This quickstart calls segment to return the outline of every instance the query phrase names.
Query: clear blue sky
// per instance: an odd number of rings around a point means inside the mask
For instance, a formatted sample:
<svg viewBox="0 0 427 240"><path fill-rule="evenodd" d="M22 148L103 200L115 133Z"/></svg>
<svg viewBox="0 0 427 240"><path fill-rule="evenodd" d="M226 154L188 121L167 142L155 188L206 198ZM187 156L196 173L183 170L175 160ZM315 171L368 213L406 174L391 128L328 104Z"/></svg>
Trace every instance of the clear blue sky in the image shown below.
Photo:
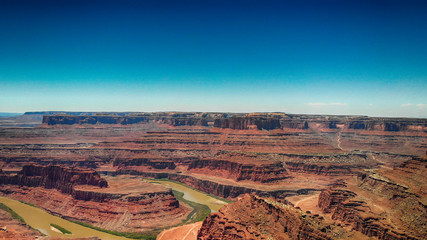
<svg viewBox="0 0 427 240"><path fill-rule="evenodd" d="M78 1L40 1L0 0L0 112L18 112L44 110L94 111L228 111L238 112L277 111L296 113L351 114L382 116L427 117L427 1L324 1L318 0L268 1L197 0L191 1Z"/></svg>

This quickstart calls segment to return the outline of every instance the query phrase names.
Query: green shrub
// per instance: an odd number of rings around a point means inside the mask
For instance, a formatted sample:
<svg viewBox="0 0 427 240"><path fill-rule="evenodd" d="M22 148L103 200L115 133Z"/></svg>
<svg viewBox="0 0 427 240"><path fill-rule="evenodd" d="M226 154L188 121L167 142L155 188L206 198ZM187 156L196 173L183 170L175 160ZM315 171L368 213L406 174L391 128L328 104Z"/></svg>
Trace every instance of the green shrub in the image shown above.
<svg viewBox="0 0 427 240"><path fill-rule="evenodd" d="M22 222L23 223L25 223L25 220L23 218L10 208L2 203L0 203L0 209L1 209L9 213L13 218L18 220Z"/></svg>
<svg viewBox="0 0 427 240"><path fill-rule="evenodd" d="M141 233L127 232L119 232L105 229L94 226L87 223L76 221L71 221L73 222L80 225L99 231L107 233L112 235L124 237L134 239L154 240L157 238L158 231L154 231Z"/></svg>
<svg viewBox="0 0 427 240"><path fill-rule="evenodd" d="M72 234L70 231L58 225L52 223L49 225L59 230L61 233L66 234Z"/></svg>

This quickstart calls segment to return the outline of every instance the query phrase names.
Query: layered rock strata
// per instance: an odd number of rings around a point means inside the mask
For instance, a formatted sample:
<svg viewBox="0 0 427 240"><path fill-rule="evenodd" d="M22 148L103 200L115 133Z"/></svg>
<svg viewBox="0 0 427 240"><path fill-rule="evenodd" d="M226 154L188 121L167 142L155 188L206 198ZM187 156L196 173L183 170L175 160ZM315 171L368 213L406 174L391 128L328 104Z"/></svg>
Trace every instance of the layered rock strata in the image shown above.
<svg viewBox="0 0 427 240"><path fill-rule="evenodd" d="M349 225L354 229L370 237L376 237L379 239L420 239L408 233L406 233L393 229L393 227L385 223L381 217L369 214L369 208L364 201L351 199L357 195L353 192L340 189L330 189L320 192L318 206L326 213L332 213L332 219L342 221Z"/></svg>
<svg viewBox="0 0 427 240"><path fill-rule="evenodd" d="M224 184L218 182L201 179L194 177L186 175L170 173L162 173L144 172L128 170L119 170L113 174L120 175L125 174L141 176L146 178L161 179L166 178L170 180L182 183L203 192L207 192L216 196L223 198L230 199L234 199L245 193L253 193L261 196L283 198L289 196L301 194L306 194L313 191L320 191L317 189L309 188L294 190L276 190L270 191L266 190L262 190L254 188L241 186Z"/></svg>
<svg viewBox="0 0 427 240"><path fill-rule="evenodd" d="M26 165L17 175L6 175L4 174L0 175L0 184L8 184L32 187L42 187L50 189L56 189L67 194L74 194L74 185L88 185L97 186L101 188L108 187L107 181L99 176L99 175L96 171L90 170L68 168L59 166Z"/></svg>
<svg viewBox="0 0 427 240"><path fill-rule="evenodd" d="M212 214L205 219L198 234L198 240L242 239L276 239L280 240L291 239L317 239L321 240L330 239L337 239L341 237L335 237L337 231L335 226L326 223L319 217L303 212L286 202L279 202L273 199L259 197L255 195L245 195L239 200L220 209L220 211ZM349 235L341 233L342 237L348 237Z"/></svg>
<svg viewBox="0 0 427 240"><path fill-rule="evenodd" d="M112 179L111 185L108 185L106 180L99 177L99 174L92 170L74 169L56 166L36 166L30 165L24 167L22 171L17 174L0 174L0 192L6 196L33 204L63 218L85 222L101 228L118 231L136 232L150 230L180 223L189 212L188 208L180 205L178 200L174 196L171 190L136 179L123 177Z"/></svg>
<svg viewBox="0 0 427 240"><path fill-rule="evenodd" d="M319 196L318 205L324 213L330 213L332 218L341 221L350 226L354 229L370 237L376 237L380 239L422 239L427 233L425 225L427 218L426 194L424 189L426 188L425 178L427 162L424 158L416 158L405 162L395 169L383 169L376 172L364 173L360 173L356 180L357 184L342 182L335 184L329 188L322 191ZM404 183L404 185L393 181L389 178L390 176ZM396 178L396 174L400 175Z"/></svg>
<svg viewBox="0 0 427 240"><path fill-rule="evenodd" d="M330 129L335 130L341 128L353 130L386 131L384 132L411 131L427 131L427 119L421 119L378 118L362 116L333 116L311 115L301 115L278 113L251 113L247 114L227 113L201 113L197 112L179 113L166 113L162 112L152 113L93 113L41 112L40 114L45 114L43 118L43 123L50 125L54 125L63 124L67 125L80 124L117 124L126 125L154 121L158 121L175 126L213 126L219 128L228 128L241 130L246 129L260 129L268 130L289 128L290 129L308 129L314 126L324 129ZM38 114L36 113L25 113L28 114Z"/></svg>

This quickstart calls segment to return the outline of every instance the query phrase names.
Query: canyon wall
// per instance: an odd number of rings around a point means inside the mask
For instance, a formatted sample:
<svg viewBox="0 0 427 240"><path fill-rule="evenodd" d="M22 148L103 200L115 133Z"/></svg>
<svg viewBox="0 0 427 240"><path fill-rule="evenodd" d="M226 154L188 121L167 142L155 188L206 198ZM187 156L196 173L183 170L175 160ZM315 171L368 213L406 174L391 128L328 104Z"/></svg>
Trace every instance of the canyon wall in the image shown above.
<svg viewBox="0 0 427 240"><path fill-rule="evenodd" d="M198 233L198 240L238 239L275 239L279 240L292 239L317 239L321 240L332 239L341 239L336 237L336 227L325 223L320 217L305 213L286 202L279 202L273 199L259 197L255 195L244 195L241 199L222 208L217 213L213 213L205 219ZM341 233L342 239L345 239L348 235Z"/></svg>
<svg viewBox="0 0 427 240"><path fill-rule="evenodd" d="M277 129L281 128L280 120L276 118L268 117L262 117L260 116L256 117L250 116L247 116L243 117L235 117L219 119L215 119L214 126L214 127L223 128L228 128L241 130L244 129L248 129L252 126L256 126L256 128L260 130L263 129L268 130Z"/></svg>
<svg viewBox="0 0 427 240"><path fill-rule="evenodd" d="M427 233L425 227L425 223L427 220L427 208L424 197L425 193L422 189L426 186L425 177L426 160L422 158L415 158L405 162L399 166L393 169L383 169L372 172L363 173L359 173L354 182L350 180L351 187L344 181L338 182L320 193L318 201L318 205L324 213L330 213L332 219L341 221L356 230L368 236L376 237L379 239L422 239ZM404 182L406 186L393 181L391 178Z"/></svg>
<svg viewBox="0 0 427 240"><path fill-rule="evenodd" d="M366 165L360 165L360 166L352 164L329 164L315 163L293 162L286 162L286 165L289 171L294 172L313 174L322 175L345 175L356 174L360 170L366 167Z"/></svg>
<svg viewBox="0 0 427 240"><path fill-rule="evenodd" d="M76 169L58 166L26 165L17 175L8 175L4 174L0 175L0 184L8 184L32 187L42 187L50 189L54 188L66 194L73 194L73 185L88 185L97 186L101 188L108 187L107 181L99 176L99 175L96 171L90 170Z"/></svg>
<svg viewBox="0 0 427 240"><path fill-rule="evenodd" d="M127 194L115 194L92 191L75 191L75 196L61 193L54 189L47 189L39 187L19 187L12 185L0 185L0 193L10 198L32 204L60 217L68 220L84 222L94 226L110 230L122 232L140 232L170 226L181 223L191 211L188 207L181 206L171 191L167 190L163 192L159 192L134 196Z"/></svg>
<svg viewBox="0 0 427 240"><path fill-rule="evenodd" d="M255 182L259 182L263 183L275 181L284 179L290 177L283 165L279 162L272 164L263 164L259 165L251 164L246 164L223 160L209 159L207 160L200 160L192 161L188 167L188 171L192 172L210 172L210 175L215 176L219 176L225 178L232 179L236 181L249 180Z"/></svg>
<svg viewBox="0 0 427 240"><path fill-rule="evenodd" d="M200 179L195 177L186 175L162 172L143 172L132 170L119 170L113 173L115 175L124 175L122 174L136 175L148 178L159 179L166 178L166 179L182 183L200 191L209 193L222 198L229 199L235 199L242 195L247 193L251 193L255 194L259 196L267 197L284 198L290 196L301 194L306 194L315 191L319 191L319 189L308 188L304 188L296 190L275 190L271 191L265 190L261 190L254 188L247 187L234 185L230 185L204 179Z"/></svg>
<svg viewBox="0 0 427 240"><path fill-rule="evenodd" d="M322 209L324 213L331 213L334 220L339 220L344 222L351 226L354 229L370 237L376 237L379 239L420 239L408 234L397 230L385 223L380 221L382 219L378 216L365 216L369 212L369 208L364 201L356 200L352 200L352 198L357 195L353 192L340 189L334 189L332 188L321 192L318 205Z"/></svg>
<svg viewBox="0 0 427 240"><path fill-rule="evenodd" d="M17 174L0 173L0 193L8 197L35 205L63 218L87 223L110 230L133 232L151 230L181 223L190 211L186 206L182 206L174 196L172 190L136 179L123 177L119 178L114 178L112 183L108 184L106 180L100 177L96 171L56 166L47 166L27 165Z"/></svg>
<svg viewBox="0 0 427 240"><path fill-rule="evenodd" d="M227 128L240 130L251 129L267 130L282 129L308 129L312 126L326 130L335 130L340 129L394 132L405 131L416 131L427 132L427 119L393 118L384 118L360 116L342 116L302 115L278 113L251 113L247 114L227 113L201 113L197 112L179 113L166 113L162 112L152 113L114 113L54 112L40 112L45 114L43 117L43 123L50 125L59 125L63 124L67 125L80 124L115 124L126 125L140 123L155 122L159 122L175 126L211 126L219 128ZM40 113L39 111L32 113L25 113L28 115Z"/></svg>
<svg viewBox="0 0 427 240"><path fill-rule="evenodd" d="M116 124L125 125L152 122L159 122L175 126L208 126L210 121L213 125L214 118L228 117L228 114L220 113L180 112L166 112L144 113L129 113L131 112L115 113L102 112L96 113L90 112L86 113L82 112L41 112L42 114L45 113L42 122L48 125L63 125L86 124ZM35 113L25 113L29 115L34 114L40 114L40 112L33 112Z"/></svg>

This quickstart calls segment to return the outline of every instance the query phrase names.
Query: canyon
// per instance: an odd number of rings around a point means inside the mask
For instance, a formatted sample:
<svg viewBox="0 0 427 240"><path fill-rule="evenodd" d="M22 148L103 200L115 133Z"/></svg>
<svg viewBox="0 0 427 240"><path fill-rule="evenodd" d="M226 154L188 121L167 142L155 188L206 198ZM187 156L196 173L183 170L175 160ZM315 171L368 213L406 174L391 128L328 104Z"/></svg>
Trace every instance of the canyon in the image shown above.
<svg viewBox="0 0 427 240"><path fill-rule="evenodd" d="M16 174L0 174L0 192L5 195L37 206L66 219L88 223L94 226L110 230L126 232L134 232L150 230L162 226L166 223L177 224L188 214L189 209L179 203L170 190L157 185L124 176L110 181L110 185L93 170L88 170L64 167L53 165L48 166L30 165L25 165L21 171Z"/></svg>
<svg viewBox="0 0 427 240"><path fill-rule="evenodd" d="M195 234L190 234L195 239L366 239L424 239L426 218L425 154L427 147L427 119L376 118L363 116L340 116L300 115L280 113L247 113L159 112L155 113L32 112L16 117L9 117L0 131L0 191L2 195L32 204L64 218L119 232L144 232L173 227L178 230L192 210L190 206L176 198L172 190L149 182L143 179L168 179L233 202L194 225L201 229ZM39 123L32 127L25 125L25 118ZM183 229L196 229L185 225Z"/></svg>

